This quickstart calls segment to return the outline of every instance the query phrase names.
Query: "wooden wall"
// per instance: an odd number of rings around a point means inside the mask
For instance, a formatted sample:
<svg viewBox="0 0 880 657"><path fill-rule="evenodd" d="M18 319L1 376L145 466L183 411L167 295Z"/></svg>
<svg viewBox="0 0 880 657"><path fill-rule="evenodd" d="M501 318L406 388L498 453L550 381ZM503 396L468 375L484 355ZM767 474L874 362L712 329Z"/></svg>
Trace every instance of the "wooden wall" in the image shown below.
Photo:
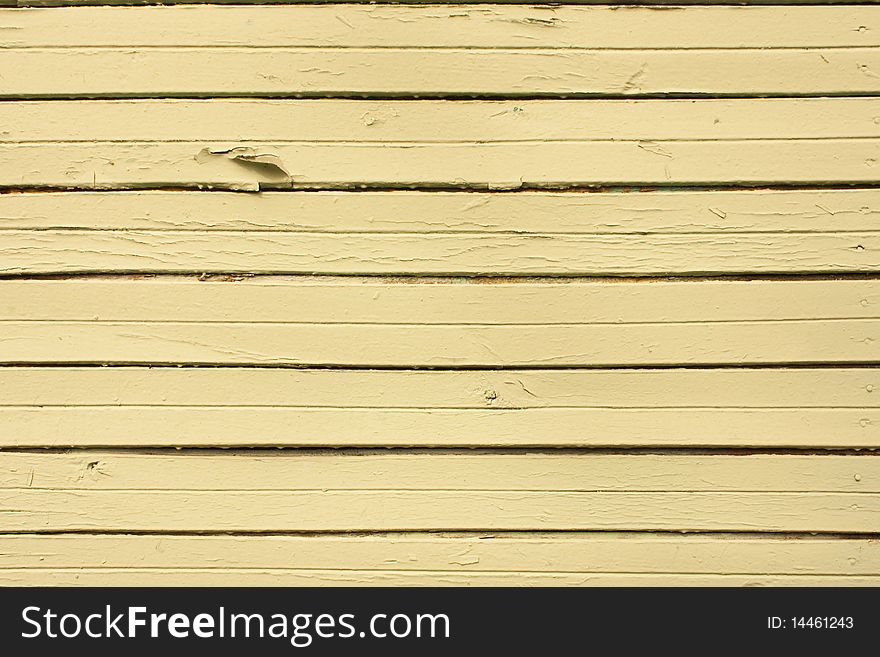
<svg viewBox="0 0 880 657"><path fill-rule="evenodd" d="M880 8L868 5L651 7L306 5L7 8L0 17L0 584L880 585L880 197Z"/></svg>

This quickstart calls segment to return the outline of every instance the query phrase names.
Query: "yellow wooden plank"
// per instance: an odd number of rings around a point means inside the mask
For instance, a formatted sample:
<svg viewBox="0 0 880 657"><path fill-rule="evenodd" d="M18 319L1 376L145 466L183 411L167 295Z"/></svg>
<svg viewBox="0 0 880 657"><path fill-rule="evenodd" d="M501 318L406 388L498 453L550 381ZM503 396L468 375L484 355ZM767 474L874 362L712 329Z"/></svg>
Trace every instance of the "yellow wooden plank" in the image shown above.
<svg viewBox="0 0 880 657"><path fill-rule="evenodd" d="M343 277L253 277L230 282L226 280L197 281L193 278L164 276L156 278L98 278L59 280L15 279L0 281L0 322L52 321L133 323L150 322L273 324L306 324L511 325L554 325L683 324L803 320L866 320L880 318L880 282L875 280L633 281L608 282L573 279L515 280L491 279L386 279Z"/></svg>
<svg viewBox="0 0 880 657"><path fill-rule="evenodd" d="M636 49L556 49L401 48L389 43L381 47L361 48L317 47L288 48L196 47L25 48L0 50L0 67L4 72L0 93L2 97L125 96L376 95L555 95L559 94L620 95L672 94L787 95L869 94L880 90L880 49L870 47L769 49L757 48L640 50Z"/></svg>
<svg viewBox="0 0 880 657"><path fill-rule="evenodd" d="M533 370L434 371L376 370L317 370L281 368L0 367L0 406L73 407L96 406L287 407L408 408L436 409L523 408L792 408L796 409L833 408L874 409L880 406L880 371L877 367L841 368L751 369Z"/></svg>
<svg viewBox="0 0 880 657"><path fill-rule="evenodd" d="M795 320L746 322L595 325L491 325L327 324L120 322L19 321L4 323L0 352L0 362L8 364L44 363L201 364L391 367L585 367L845 363L875 363L879 360L880 322L873 320Z"/></svg>
<svg viewBox="0 0 880 657"><path fill-rule="evenodd" d="M682 454L674 452L658 454L636 454L469 451L325 451L153 452L77 450L63 453L27 452L0 452L0 489L95 491L150 490L199 491L265 491L364 490L405 492L411 490L505 491L734 492L787 492L880 493L880 455Z"/></svg>
<svg viewBox="0 0 880 657"><path fill-rule="evenodd" d="M429 143L630 140L702 140L872 138L880 137L880 127L874 119L878 112L875 98L845 98L801 98L588 100L448 101L416 100L380 100L215 99L197 100L166 99L19 101L0 104L0 122L15 128L0 133L0 143L55 142L258 142L286 142Z"/></svg>
<svg viewBox="0 0 880 657"><path fill-rule="evenodd" d="M7 447L160 446L187 447L319 446L344 447L426 446L467 447L637 447L880 448L880 415L874 409L637 409L555 408L509 409L400 409L252 407L28 407L0 406L0 445Z"/></svg>
<svg viewBox="0 0 880 657"><path fill-rule="evenodd" d="M845 271L877 271L877 189L820 191L711 192L482 194L410 192L299 192L252 195L156 192L7 194L0 197L0 235L0 246L5 252L0 271L14 273L105 271L250 271L303 273L542 274L626 274Z"/></svg>
<svg viewBox="0 0 880 657"><path fill-rule="evenodd" d="M292 531L581 530L747 531L838 532L876 532L880 515L880 493L787 492L677 492L605 491L601 492L432 490L319 490L309 491L261 490L186 491L172 490L102 490L92 491L9 489L0 491L0 529L7 532L74 531L170 531L267 532Z"/></svg>
<svg viewBox="0 0 880 657"><path fill-rule="evenodd" d="M849 233L737 234L609 235L550 235L546 234L504 235L460 233L406 233L370 234L185 231L103 231L76 230L10 231L0 232L0 247L6 253L0 265L1 274L109 272L150 272L165 273L216 272L350 275L354 274L501 275L710 275L738 273L855 273L880 271L880 231Z"/></svg>
<svg viewBox="0 0 880 657"><path fill-rule="evenodd" d="M218 579L231 579L237 571L277 571L285 580L307 570L340 571L357 570L367 577L392 578L394 573L414 578L428 570L453 576L471 573L482 579L490 573L506 573L507 580L545 573L608 573L729 576L747 574L854 577L877 577L880 572L880 542L871 539L724 535L667 535L644 533L571 533L561 534L422 535L408 534L279 536L0 535L0 578L29 577L34 581L67 578L79 569L86 581L104 572L109 579L153 577L170 580L177 574L184 579L188 570L203 569L206 577L213 571Z"/></svg>
<svg viewBox="0 0 880 657"><path fill-rule="evenodd" d="M499 275L655 275L673 273L701 275L735 273L874 272L880 269L880 232L844 234L825 233L769 236L749 235L730 237L699 235L653 236L554 236L543 241L540 234L522 236L420 235L394 234L378 237L367 235L262 234L258 233L217 235L195 232L105 232L71 231L7 232L1 236L9 254L0 270L4 274L100 272L104 271L178 273L197 271L223 272L363 274Z"/></svg>
<svg viewBox="0 0 880 657"><path fill-rule="evenodd" d="M718 141L647 141L526 142L380 144L320 143L179 142L169 143L88 143L12 144L0 150L0 185L105 188L136 186L191 186L208 185L251 190L264 186L283 188L318 188L451 186L455 187L500 188L619 185L662 185L868 183L876 181L880 150L879 139L766 139Z"/></svg>
<svg viewBox="0 0 880 657"><path fill-rule="evenodd" d="M210 7L154 7L113 10L97 7L41 12L0 11L0 22L11 31L4 39L4 47L77 46L315 46L365 47L383 45L406 47L647 48L742 47L877 46L880 16L873 7L692 7L688 11L658 12L635 6L621 12L618 7L527 7L482 5L436 6L431 7L331 5L324 6Z"/></svg>
<svg viewBox="0 0 880 657"><path fill-rule="evenodd" d="M603 192L535 192L504 193L421 191L356 191L266 192L259 194L146 191L26 193L0 195L0 230L51 229L178 231L271 231L302 233L461 233L488 234L535 233L543 236L559 234L709 234L770 233L777 238L786 233L870 233L876 230L880 207L880 189L810 190Z"/></svg>

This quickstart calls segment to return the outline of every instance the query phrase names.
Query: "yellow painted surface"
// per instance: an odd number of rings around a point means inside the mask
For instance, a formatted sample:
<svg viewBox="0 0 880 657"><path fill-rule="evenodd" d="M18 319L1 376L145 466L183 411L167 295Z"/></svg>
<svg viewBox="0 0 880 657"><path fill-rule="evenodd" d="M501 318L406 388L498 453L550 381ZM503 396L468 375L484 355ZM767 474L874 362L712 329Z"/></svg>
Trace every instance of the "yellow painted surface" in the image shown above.
<svg viewBox="0 0 880 657"><path fill-rule="evenodd" d="M379 450L195 451L105 451L89 449L48 454L34 450L0 453L0 490L29 489L36 491L122 491L169 490L236 491L395 490L402 493L411 490L556 491L677 492L826 492L880 494L880 460L871 455L829 455L819 459L803 454L773 454L655 453L482 450L459 451L417 450L386 452Z"/></svg>
<svg viewBox="0 0 880 657"><path fill-rule="evenodd" d="M143 7L120 12L99 7L60 10L52 13L0 11L4 24L16 29L4 39L9 47L26 48L60 46L168 46L197 44L207 46L274 47L321 46L362 47L396 45L400 47L641 48L851 47L880 45L878 12L863 6L792 8L695 7L684 12L663 12L637 7L618 12L604 7L552 6L494 6L490 4L463 6L330 5L323 6L217 7ZM779 23L784 21L789 29L780 32Z"/></svg>
<svg viewBox="0 0 880 657"><path fill-rule="evenodd" d="M604 408L635 409L853 409L867 411L880 407L880 397L874 393L880 386L880 371L875 367L842 368L570 369L546 370L338 370L290 368L94 367L8 366L0 369L0 407L80 408L97 407L163 407L338 408L343 405L350 409L591 409Z"/></svg>
<svg viewBox="0 0 880 657"><path fill-rule="evenodd" d="M868 5L788 6L690 6L673 11L588 5L266 5L0 9L0 578L0 585L840 585L880 586L880 230L880 7ZM32 5L77 5L79 0L35 0Z"/></svg>
<svg viewBox="0 0 880 657"><path fill-rule="evenodd" d="M62 279L10 279L4 282L4 295L0 297L0 322L51 321L139 323L149 321L182 323L407 325L568 325L677 324L809 320L870 320L880 318L880 283L872 279L703 280L529 279L472 278L468 279L274 276L236 277L218 275L201 277L98 277Z"/></svg>
<svg viewBox="0 0 880 657"><path fill-rule="evenodd" d="M3 438L3 446L251 446L407 446L633 447L877 448L880 414L876 410L830 409L815 410L665 409L541 409L486 411L468 410L277 408L260 409L240 408L137 407L33 408L3 407L0 416L9 431Z"/></svg>
<svg viewBox="0 0 880 657"><path fill-rule="evenodd" d="M0 66L4 71L0 96L126 95L375 94L661 94L670 92L720 94L836 94L877 92L876 12L874 7L743 8L715 7L665 13L646 9L618 12L606 7L563 7L556 9L521 7L330 7L234 7L106 8L58 9L47 15L32 11L0 10L15 32L0 53ZM784 36L776 27L786 24Z"/></svg>
<svg viewBox="0 0 880 657"><path fill-rule="evenodd" d="M870 532L880 509L880 460L873 456L696 456L469 452L367 453L262 453L117 454L89 451L69 454L13 453L0 458L0 519L9 529L21 532L66 531L334 531L629 530ZM5 511L15 502L24 508Z"/></svg>
<svg viewBox="0 0 880 657"><path fill-rule="evenodd" d="M507 579L530 573L621 573L640 574L743 575L762 573L769 577L790 575L792 561L796 559L800 577L842 576L876 578L880 572L880 542L812 536L794 538L764 537L753 534L684 535L641 533L571 533L492 534L437 533L433 535L376 533L367 535L259 536L196 536L164 535L150 536L6 535L0 543L0 562L5 570L32 568L34 578L53 578L52 569L90 568L100 571L135 569L198 569L210 561L219 569L249 569L253 571L354 570L373 572L377 577L388 571L401 574L428 571L464 574L485 572L509 573Z"/></svg>
<svg viewBox="0 0 880 657"><path fill-rule="evenodd" d="M0 50L0 64L5 72L0 96L33 97L147 95L155 96L280 95L464 95L609 94L637 95L669 93L706 94L875 94L880 88L880 54L874 47L765 49L757 48L640 50L634 49L435 48L402 48L390 41L384 48L300 47L296 48L146 47L93 47L6 49Z"/></svg>
<svg viewBox="0 0 880 657"><path fill-rule="evenodd" d="M683 536L639 533L493 534L400 534L231 537L227 536L84 536L78 535L5 536L0 543L0 581L4 584L194 584L203 583L278 585L492 585L666 585L686 583L690 585L876 585L878 578L880 543L855 539L801 538L761 538L750 535ZM789 573L793 562L798 563L798 574Z"/></svg>
<svg viewBox="0 0 880 657"><path fill-rule="evenodd" d="M860 138L878 138L880 129L874 120L878 109L873 98L816 98L676 99L506 100L463 100L459 102L422 100L172 99L22 101L0 105L2 121L16 124L16 131L0 135L2 143L135 142L161 143L187 141L226 142L323 142L334 141L368 144L471 144L475 142L552 142L612 141L701 141ZM129 120L133 113L140 118L135 124Z"/></svg>
<svg viewBox="0 0 880 657"><path fill-rule="evenodd" d="M851 182L865 184L876 179L875 163L880 161L880 139L797 140L766 140L730 141L627 141L403 144L295 143L184 142L160 143L15 144L5 147L0 155L0 181L6 185L110 187L215 185L252 190L262 184L272 187L343 188L356 184L375 187L470 186L481 188L555 187L572 185L747 184ZM593 162L587 169L578 163Z"/></svg>

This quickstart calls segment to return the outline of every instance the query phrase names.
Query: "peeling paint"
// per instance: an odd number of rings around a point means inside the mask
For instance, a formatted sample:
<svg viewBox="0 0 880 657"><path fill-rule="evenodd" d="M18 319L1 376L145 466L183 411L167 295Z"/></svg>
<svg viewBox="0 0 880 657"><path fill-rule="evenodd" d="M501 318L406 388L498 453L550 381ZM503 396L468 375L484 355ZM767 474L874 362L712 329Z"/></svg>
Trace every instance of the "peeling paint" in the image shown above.
<svg viewBox="0 0 880 657"><path fill-rule="evenodd" d="M293 181L293 176L286 168L281 158L275 153L268 151L261 152L250 147L219 148L204 148L196 154L195 159L199 164L205 164L211 161L212 156L222 156L247 166L255 166L261 172L267 168L274 173L280 173L288 181ZM272 175L272 179L278 178L276 175Z"/></svg>

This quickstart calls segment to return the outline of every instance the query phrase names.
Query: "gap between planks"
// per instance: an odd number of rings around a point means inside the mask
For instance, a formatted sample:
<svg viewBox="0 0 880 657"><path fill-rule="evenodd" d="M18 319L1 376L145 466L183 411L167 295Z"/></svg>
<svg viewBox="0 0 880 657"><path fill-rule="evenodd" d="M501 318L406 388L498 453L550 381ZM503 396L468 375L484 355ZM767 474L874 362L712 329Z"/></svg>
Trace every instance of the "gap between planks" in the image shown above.
<svg viewBox="0 0 880 657"><path fill-rule="evenodd" d="M103 454L136 457L172 455L193 458L217 456L243 457L308 456L330 455L335 456L404 455L479 455L506 456L527 455L548 456L583 455L606 456L729 456L736 457L759 456L816 456L821 457L856 456L877 457L878 451L869 449L811 448L699 448L687 447L659 448L643 447L621 448L536 447L532 448L498 447L487 448L423 447L404 447L392 446L377 448L339 447L317 448L312 447L230 448L212 446L200 447L130 447L112 446L90 447L63 447L41 446L37 447L0 447L0 457L7 454L18 455L55 455L72 458L99 452Z"/></svg>
<svg viewBox="0 0 880 657"><path fill-rule="evenodd" d="M597 283L609 285L635 283L710 283L765 282L813 282L880 281L880 272L801 273L751 273L683 276L679 275L649 276L544 275L512 276L485 274L462 276L444 276L417 274L358 274L346 275L324 274L282 274L245 272L137 273L105 271L99 272L13 274L0 275L0 280L23 283L43 281L60 283L93 282L182 282L212 284L233 284L245 282L278 282L296 283L343 282L389 284L456 284L469 285L562 284Z"/></svg>

